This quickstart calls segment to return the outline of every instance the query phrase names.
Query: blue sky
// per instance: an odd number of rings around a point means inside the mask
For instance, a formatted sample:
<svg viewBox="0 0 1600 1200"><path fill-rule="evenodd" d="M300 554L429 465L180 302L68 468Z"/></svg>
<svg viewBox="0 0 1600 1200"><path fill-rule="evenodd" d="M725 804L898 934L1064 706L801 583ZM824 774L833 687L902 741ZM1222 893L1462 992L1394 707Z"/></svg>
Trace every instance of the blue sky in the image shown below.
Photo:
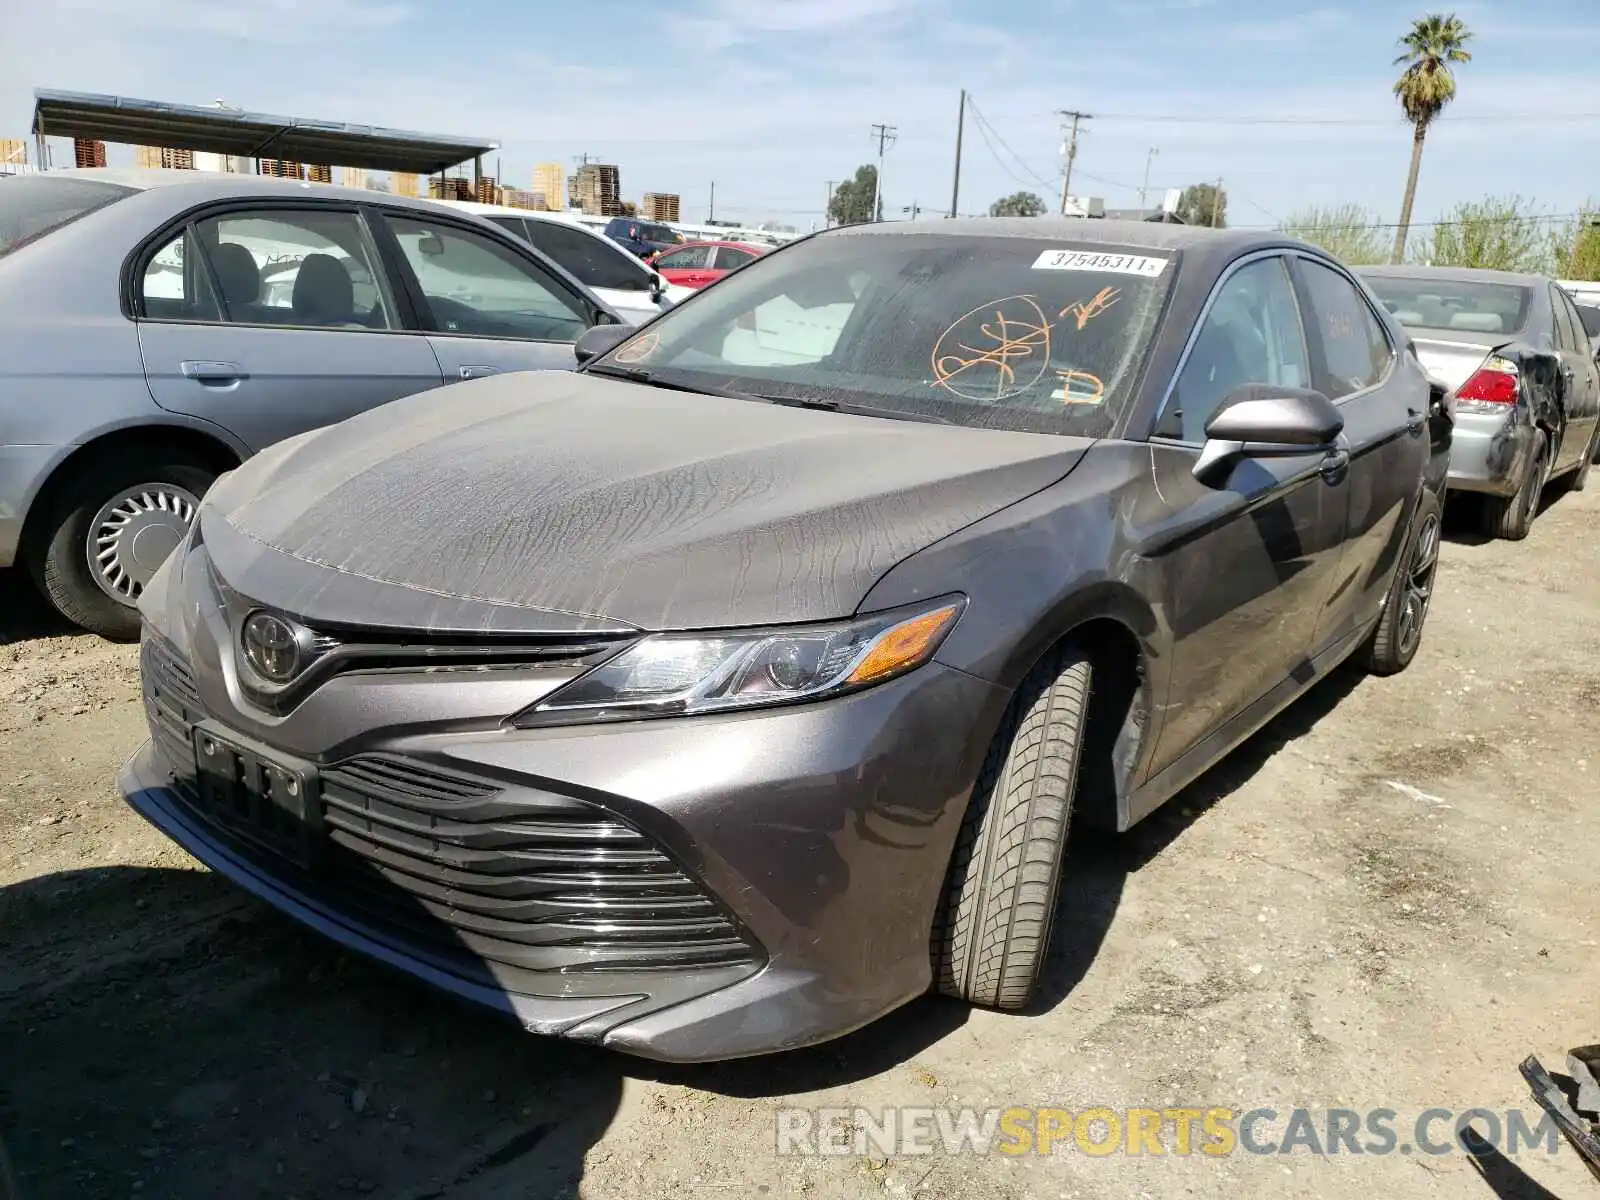
<svg viewBox="0 0 1600 1200"><path fill-rule="evenodd" d="M587 153L620 164L625 198L650 190L681 193L687 219L702 218L713 179L719 217L785 220L804 230L821 215L827 185L873 157L872 122L899 128L885 163L885 207L949 208L957 93L965 86L1000 141L992 147L968 124L960 208L973 212L1021 186L1050 195L1059 171L1059 108L1097 113L1080 139L1073 192L1104 196L1110 206L1134 205L1153 145L1152 190L1223 177L1233 224L1268 224L1302 205L1356 202L1395 220L1411 143L1390 93L1396 39L1415 12L1390 0L1339 0L1299 5L1261 0L838 0L613 0L598 4L480 0L66 0L0 5L0 39L10 64L0 80L0 136L25 134L36 85L206 104L220 97L247 109L484 137L502 144L504 182L527 186L533 163ZM1591 0L1475 0L1453 8L1476 32L1474 61L1459 70L1460 98L1429 138L1415 216L1426 222L1461 200L1515 192L1556 213L1600 195L1600 119L1551 119L1600 109L1600 7ZM1333 118L1345 123L1260 124L1209 118Z"/></svg>

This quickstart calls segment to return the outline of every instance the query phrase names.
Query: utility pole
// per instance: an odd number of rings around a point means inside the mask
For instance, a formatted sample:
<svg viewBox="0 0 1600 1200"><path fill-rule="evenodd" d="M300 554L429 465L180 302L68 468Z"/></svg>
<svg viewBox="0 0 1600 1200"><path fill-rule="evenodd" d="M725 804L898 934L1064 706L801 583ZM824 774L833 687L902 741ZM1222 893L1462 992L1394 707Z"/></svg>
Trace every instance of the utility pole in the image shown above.
<svg viewBox="0 0 1600 1200"><path fill-rule="evenodd" d="M1062 147L1063 159L1063 168L1060 201L1060 215L1066 215L1072 168L1076 153L1076 147L1080 121L1092 119L1092 114L1071 110L1060 110L1057 115L1066 118L1071 117L1071 126Z"/></svg>
<svg viewBox="0 0 1600 1200"><path fill-rule="evenodd" d="M1159 153L1157 147L1151 147L1148 152L1143 184L1139 193L1139 207L1142 213L1146 205L1146 199L1149 187L1149 180L1153 158Z"/></svg>
<svg viewBox="0 0 1600 1200"><path fill-rule="evenodd" d="M878 140L878 158L872 214L870 220L875 222L881 219L882 182L884 154L887 147L893 144L897 137L897 131L895 127L883 124L873 124L871 128L873 137Z"/></svg>
<svg viewBox="0 0 1600 1200"><path fill-rule="evenodd" d="M835 184L834 181L828 181L823 214L824 218L823 227L826 229L831 227L831 208L834 195Z"/></svg>
<svg viewBox="0 0 1600 1200"><path fill-rule="evenodd" d="M1216 189L1214 195L1214 199L1211 222L1211 227L1216 228L1219 219L1222 197L1223 178L1219 177L1216 183Z"/></svg>
<svg viewBox="0 0 1600 1200"><path fill-rule="evenodd" d="M715 218L715 182L711 180L710 187L710 196L708 206L707 224L714 224Z"/></svg>
<svg viewBox="0 0 1600 1200"><path fill-rule="evenodd" d="M964 117L967 95L963 88L960 94L960 103L958 111L958 124L955 147L955 161L951 202L949 217L952 219L957 218L962 157L962 144L964 128Z"/></svg>

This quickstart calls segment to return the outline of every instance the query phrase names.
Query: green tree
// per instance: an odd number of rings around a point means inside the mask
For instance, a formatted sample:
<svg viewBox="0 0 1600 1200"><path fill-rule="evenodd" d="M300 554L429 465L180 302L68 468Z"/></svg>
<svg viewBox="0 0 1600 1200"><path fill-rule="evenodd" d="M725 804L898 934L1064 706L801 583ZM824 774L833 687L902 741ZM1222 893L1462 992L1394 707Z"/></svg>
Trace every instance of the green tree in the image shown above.
<svg viewBox="0 0 1600 1200"><path fill-rule="evenodd" d="M1403 262L1426 135L1430 125L1456 96L1456 83L1450 64L1471 62L1471 53L1464 48L1473 35L1455 15L1429 14L1414 21L1409 32L1399 42L1405 51L1393 61L1406 68L1392 88L1413 131L1413 145L1408 177L1391 257L1392 262Z"/></svg>
<svg viewBox="0 0 1600 1200"><path fill-rule="evenodd" d="M1550 237L1528 200L1514 195L1458 204L1434 228L1431 235L1418 239L1412 247L1411 260L1429 265L1478 268L1546 274L1551 268Z"/></svg>
<svg viewBox="0 0 1600 1200"><path fill-rule="evenodd" d="M844 225L871 222L874 216L873 208L877 182L877 170L874 165L868 164L858 167L853 178L838 184L830 201L827 214L831 224Z"/></svg>
<svg viewBox="0 0 1600 1200"><path fill-rule="evenodd" d="M1026 191L1019 191L991 203L989 210L990 217L1031 217L1043 215L1046 211L1045 201L1036 194Z"/></svg>
<svg viewBox="0 0 1600 1200"><path fill-rule="evenodd" d="M1283 233L1317 246L1349 265L1370 265L1384 262L1387 251L1386 239L1376 216L1358 204L1347 203L1330 207L1308 207L1291 213L1280 228Z"/></svg>
<svg viewBox="0 0 1600 1200"><path fill-rule="evenodd" d="M1226 191L1211 183L1198 183L1183 189L1175 214L1186 224L1212 226L1221 228L1226 226L1227 199Z"/></svg>
<svg viewBox="0 0 1600 1200"><path fill-rule="evenodd" d="M1558 278L1575 280L1600 281L1600 206L1592 200L1583 206L1575 220L1558 226L1551 234L1550 243L1552 273Z"/></svg>

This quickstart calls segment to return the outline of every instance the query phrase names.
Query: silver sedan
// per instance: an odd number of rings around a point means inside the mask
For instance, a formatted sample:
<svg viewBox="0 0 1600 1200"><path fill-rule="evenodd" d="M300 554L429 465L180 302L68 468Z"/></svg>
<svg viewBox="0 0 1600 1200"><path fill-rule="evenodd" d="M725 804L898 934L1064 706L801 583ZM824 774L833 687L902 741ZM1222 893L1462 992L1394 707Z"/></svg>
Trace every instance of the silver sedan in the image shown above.
<svg viewBox="0 0 1600 1200"><path fill-rule="evenodd" d="M1519 540L1528 534L1546 484L1567 476L1574 491L1583 487L1600 446L1600 365L1576 304L1554 281L1540 276L1463 268L1395 266L1362 269L1369 286L1412 337L1417 356L1430 373L1456 392L1456 419L1448 487L1482 495L1482 529L1490 536Z"/></svg>
<svg viewBox="0 0 1600 1200"><path fill-rule="evenodd" d="M139 630L135 601L182 534L214 478L275 442L442 384L509 371L573 368L575 339L592 326L624 320L537 249L476 217L374 192L231 174L150 170L53 171L0 181L0 325L7 337L0 363L0 568L21 565L69 620L108 637L132 637Z"/></svg>

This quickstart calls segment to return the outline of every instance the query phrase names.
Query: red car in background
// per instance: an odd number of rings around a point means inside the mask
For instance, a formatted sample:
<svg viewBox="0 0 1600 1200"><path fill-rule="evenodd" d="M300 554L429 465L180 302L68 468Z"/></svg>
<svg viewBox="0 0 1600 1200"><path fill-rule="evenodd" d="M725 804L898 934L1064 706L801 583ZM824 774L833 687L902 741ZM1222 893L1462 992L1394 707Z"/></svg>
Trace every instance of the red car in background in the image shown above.
<svg viewBox="0 0 1600 1200"><path fill-rule="evenodd" d="M664 252L651 259L651 265L671 284L699 290L765 253L766 248L744 243L714 241L688 243Z"/></svg>

